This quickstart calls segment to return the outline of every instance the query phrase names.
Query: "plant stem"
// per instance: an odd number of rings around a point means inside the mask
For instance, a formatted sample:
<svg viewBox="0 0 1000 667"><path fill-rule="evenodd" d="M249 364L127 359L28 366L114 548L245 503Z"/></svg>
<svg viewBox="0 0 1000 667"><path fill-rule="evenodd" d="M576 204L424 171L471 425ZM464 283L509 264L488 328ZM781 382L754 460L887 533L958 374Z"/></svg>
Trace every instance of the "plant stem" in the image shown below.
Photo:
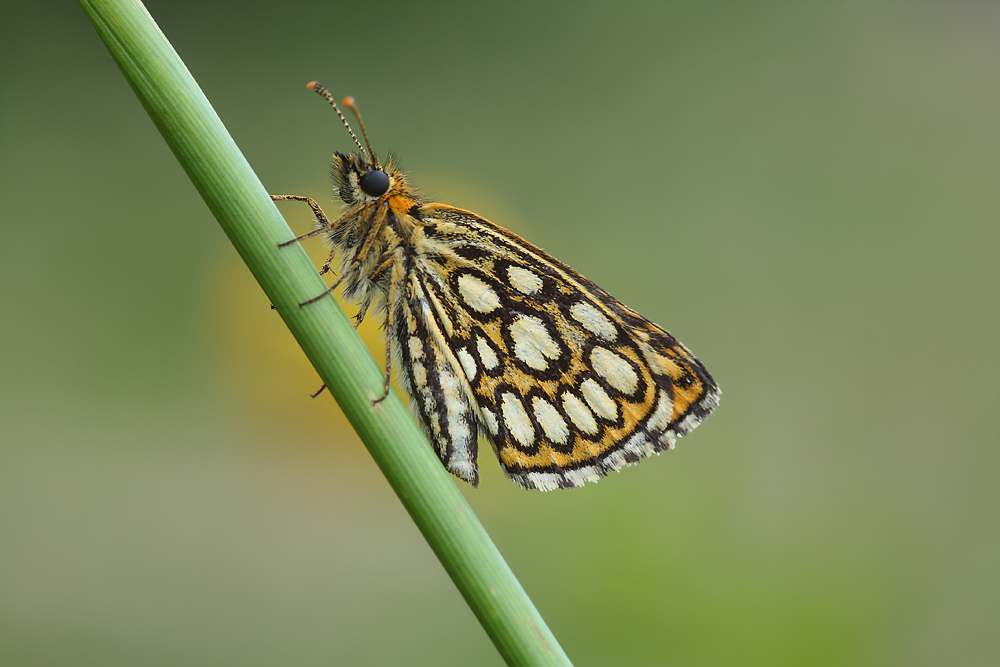
<svg viewBox="0 0 1000 667"><path fill-rule="evenodd" d="M298 305L326 288L304 251L297 244L279 249L278 244L294 236L188 70L141 3L135 0L80 0L81 5L129 83L206 203L341 407L402 502L508 665L570 665L569 660L395 393L374 407L371 400L381 395L384 376L334 299L327 298L303 308Z"/></svg>

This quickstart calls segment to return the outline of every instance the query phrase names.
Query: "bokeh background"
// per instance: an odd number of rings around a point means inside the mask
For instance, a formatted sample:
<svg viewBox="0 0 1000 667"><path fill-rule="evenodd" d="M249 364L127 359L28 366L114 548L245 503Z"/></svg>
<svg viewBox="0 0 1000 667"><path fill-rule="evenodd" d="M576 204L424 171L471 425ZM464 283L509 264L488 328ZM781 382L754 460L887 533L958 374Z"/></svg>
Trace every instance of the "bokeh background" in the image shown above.
<svg viewBox="0 0 1000 667"><path fill-rule="evenodd" d="M1000 663L1000 288L1000 6L995 3L640 3L148 2L149 6L271 193L312 194L334 211L327 172L330 153L351 147L332 111L303 85L313 78L360 100L375 146L397 152L414 181L441 201L469 208L540 245L676 335L706 362L725 392L720 410L673 451L583 489L542 495L508 484L487 450L480 490L462 489L576 665L983 665ZM75 3L10 3L0 24L0 183L3 213L0 246L0 659L3 665L312 664L498 665L499 657L329 396L308 399L320 382L189 183ZM304 206L282 208L299 234L312 227ZM377 328L370 318L362 334L381 360Z"/></svg>

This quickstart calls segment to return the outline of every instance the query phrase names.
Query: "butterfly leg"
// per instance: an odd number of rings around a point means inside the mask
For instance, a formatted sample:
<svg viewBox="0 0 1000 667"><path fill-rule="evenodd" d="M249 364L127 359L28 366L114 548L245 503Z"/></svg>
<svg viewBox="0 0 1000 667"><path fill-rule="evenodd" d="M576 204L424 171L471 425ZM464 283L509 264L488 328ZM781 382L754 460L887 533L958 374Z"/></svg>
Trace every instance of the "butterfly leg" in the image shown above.
<svg viewBox="0 0 1000 667"><path fill-rule="evenodd" d="M331 249L325 262L319 271L320 275L324 275L331 271L331 265L337 250L337 246L333 246Z"/></svg>
<svg viewBox="0 0 1000 667"><path fill-rule="evenodd" d="M355 255L354 260L337 280L321 294L301 303L300 306L304 306L319 300L336 289L343 281L360 268L363 261L378 235L381 228L385 223L385 216L376 219L372 229L368 234L368 238ZM323 268L319 271L321 275L329 271L329 265L335 251L334 249ZM312 232L280 245L286 245L314 234ZM349 212L333 223L334 228L351 213ZM384 267L380 266L372 275L379 272ZM326 228L318 231L328 231Z"/></svg>
<svg viewBox="0 0 1000 667"><path fill-rule="evenodd" d="M301 306L308 305L317 301L335 290L343 281L360 268L362 261L373 243L379 229L379 224L385 224L384 216L381 220L376 219L375 229L369 233L369 238L355 256L355 259L338 279L322 293L299 304ZM279 247L287 245L321 232L326 232L335 227L351 213L350 211L342 216L329 227L318 229L290 241L279 244ZM318 212L316 216L323 215L313 200L302 197L287 195L271 195L275 199L285 199L304 200L308 199ZM329 270L329 260L320 273L322 274ZM324 215L323 221L327 221ZM382 267L376 270L377 273Z"/></svg>
<svg viewBox="0 0 1000 667"><path fill-rule="evenodd" d="M354 260L337 280L321 294L301 303L300 306L304 306L319 300L337 288L343 281L360 268L362 263L373 244L386 220L385 214L376 218L371 230L368 234L366 241L354 256ZM391 263L391 259L382 263L370 276L371 279ZM329 266L334 250L331 254L320 273L321 275L329 271ZM332 224L335 228L348 214L346 214ZM361 323L358 319L355 328Z"/></svg>
<svg viewBox="0 0 1000 667"><path fill-rule="evenodd" d="M353 319L355 320L354 327L356 330L363 321L366 315L368 307L367 305L363 305Z"/></svg>
<svg viewBox="0 0 1000 667"><path fill-rule="evenodd" d="M333 226L316 201L308 197L293 195L270 195L273 201L289 200L306 202L312 210L318 222L321 226L314 230L306 234L286 242L280 243L278 247L283 247L303 240L327 231Z"/></svg>
<svg viewBox="0 0 1000 667"><path fill-rule="evenodd" d="M339 278L323 292L317 296L300 303L299 306L305 306L314 303L332 292L350 275L360 267L360 262L354 261L348 268L340 278Z"/></svg>
<svg viewBox="0 0 1000 667"><path fill-rule="evenodd" d="M383 394L378 398L372 401L373 406L376 405L387 398L390 392L391 368L391 345L387 340L386 345L385 362L386 368L384 382Z"/></svg>
<svg viewBox="0 0 1000 667"><path fill-rule="evenodd" d="M304 306L318 300L333 291L343 280L348 275L360 266L360 262L354 262L348 269L342 277L320 295L298 305ZM384 394L373 402L374 405L385 399L388 395L389 390L391 361L388 344L387 343L386 360L386 372L385 389ZM361 321L364 317L367 307L360 311L356 317L355 329L360 325ZM318 397L327 387L325 382L317 391L311 394L312 399ZM377 273L382 267L375 272Z"/></svg>

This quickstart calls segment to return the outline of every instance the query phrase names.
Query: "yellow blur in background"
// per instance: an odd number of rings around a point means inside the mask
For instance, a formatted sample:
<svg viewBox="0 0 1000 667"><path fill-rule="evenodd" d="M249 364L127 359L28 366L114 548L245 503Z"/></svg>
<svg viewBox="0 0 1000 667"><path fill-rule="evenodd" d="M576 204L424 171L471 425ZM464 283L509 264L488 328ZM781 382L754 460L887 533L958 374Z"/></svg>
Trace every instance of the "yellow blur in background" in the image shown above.
<svg viewBox="0 0 1000 667"><path fill-rule="evenodd" d="M1000 410L1000 297L998 156L1000 152L1000 10L990 3L665 4L661 3L427 4L151 2L146 5L193 73L270 192L313 196L333 214L329 154L353 146L334 115L304 84L313 79L360 102L376 151L395 151L413 181L440 201L475 211L545 249L677 336L704 361L725 392L720 409L673 451L581 489L540 494L510 485L486 448L480 489L460 487L576 665L1000 664ZM0 183L3 189L0 258L0 664L315 664L498 665L499 657L329 396L308 397L321 383L189 183L75 4L22 2L0 27ZM307 207L286 203L280 208L297 234L312 228ZM383 349L376 316L361 331L380 364ZM319 265L326 251L316 239L306 247Z"/></svg>

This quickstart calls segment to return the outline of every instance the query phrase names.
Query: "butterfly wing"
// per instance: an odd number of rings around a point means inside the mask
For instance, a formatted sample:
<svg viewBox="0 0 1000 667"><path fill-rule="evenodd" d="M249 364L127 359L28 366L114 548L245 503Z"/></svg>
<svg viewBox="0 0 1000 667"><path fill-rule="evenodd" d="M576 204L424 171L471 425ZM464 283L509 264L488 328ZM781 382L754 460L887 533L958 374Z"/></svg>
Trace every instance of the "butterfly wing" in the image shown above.
<svg viewBox="0 0 1000 667"><path fill-rule="evenodd" d="M632 311L584 277L517 236L468 211L430 203L410 212L420 223L399 279L403 282L395 319L397 357L419 418L448 470L475 484L478 480L476 438L479 431L490 441L508 477L522 487L543 490L579 486L656 452L672 448L676 438L688 433L718 406L719 389L700 361L666 331Z"/></svg>

